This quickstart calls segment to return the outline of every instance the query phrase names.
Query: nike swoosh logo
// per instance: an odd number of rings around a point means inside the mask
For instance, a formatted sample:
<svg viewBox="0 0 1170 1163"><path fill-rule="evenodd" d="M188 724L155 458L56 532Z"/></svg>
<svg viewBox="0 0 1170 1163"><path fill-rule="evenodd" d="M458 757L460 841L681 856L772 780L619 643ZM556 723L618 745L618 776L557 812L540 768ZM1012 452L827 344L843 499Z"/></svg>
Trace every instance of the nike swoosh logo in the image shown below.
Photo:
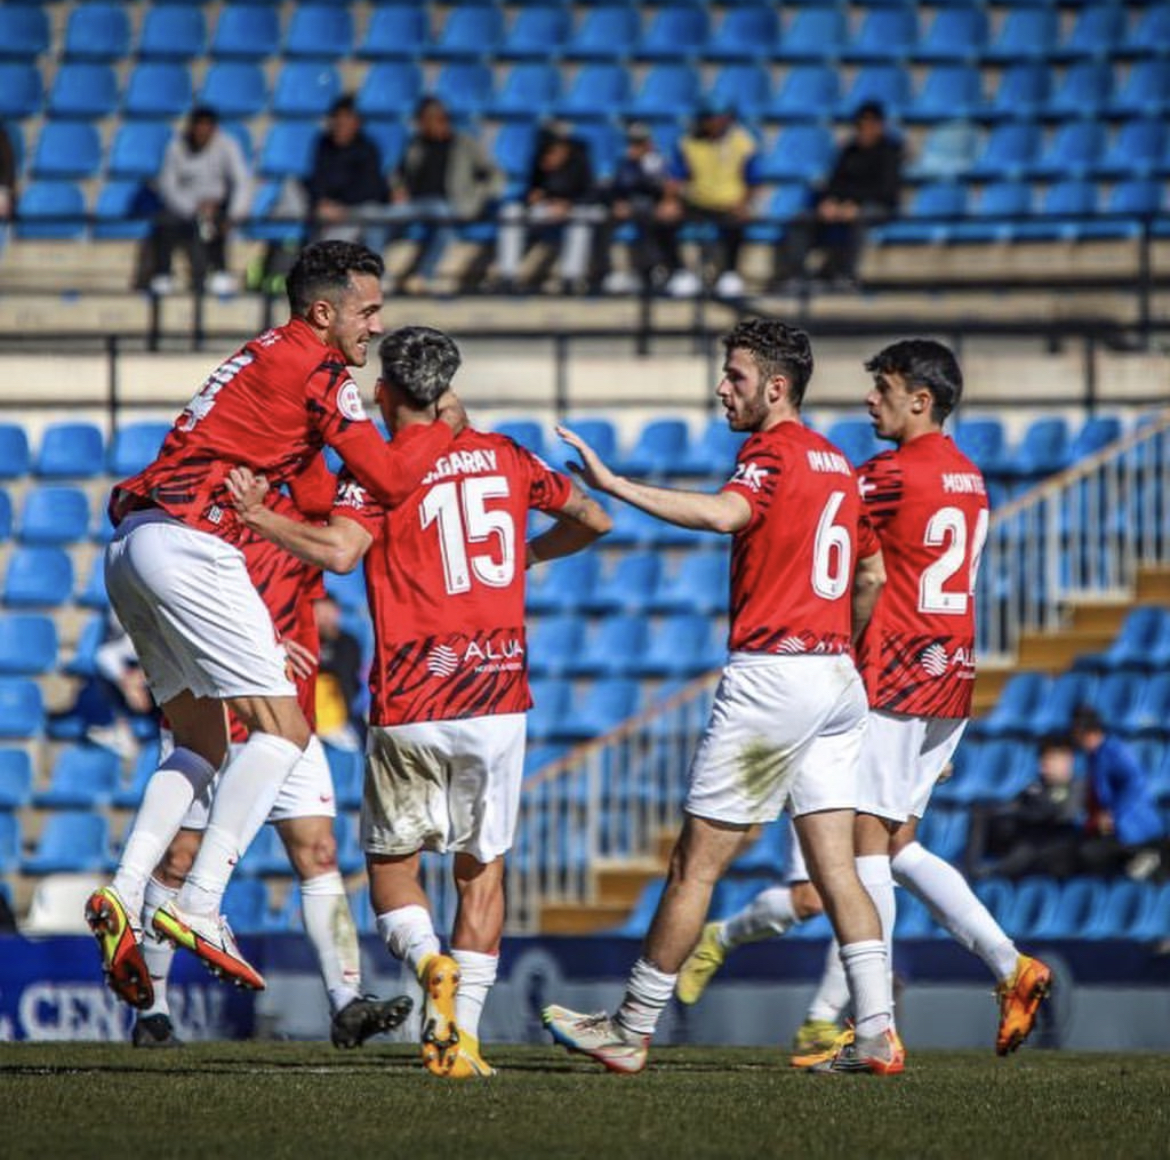
<svg viewBox="0 0 1170 1163"><path fill-rule="evenodd" d="M333 797L332 795L320 795L319 799L321 803L328 803L332 801Z"/></svg>

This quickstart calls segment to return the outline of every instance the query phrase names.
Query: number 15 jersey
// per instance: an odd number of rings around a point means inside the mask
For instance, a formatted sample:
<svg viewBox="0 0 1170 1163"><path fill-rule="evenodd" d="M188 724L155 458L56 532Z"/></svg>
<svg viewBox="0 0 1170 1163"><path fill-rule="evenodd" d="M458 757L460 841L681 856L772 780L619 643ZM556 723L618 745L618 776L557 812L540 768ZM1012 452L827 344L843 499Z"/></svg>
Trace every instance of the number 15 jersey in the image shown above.
<svg viewBox="0 0 1170 1163"><path fill-rule="evenodd" d="M872 706L893 713L923 717L966 718L970 713L975 674L974 590L978 563L987 535L989 512L984 480L977 467L942 433L930 433L874 457L860 469L863 502L881 543L887 579L860 645L859 662Z"/></svg>
<svg viewBox="0 0 1170 1163"><path fill-rule="evenodd" d="M372 725L380 726L521 712L529 708L524 610L527 516L530 509L556 512L569 501L571 481L507 438L464 429L445 454L437 457L413 494L391 512L382 508L345 471L340 475L333 516L357 521L374 538L365 558L366 587L375 632L375 652L370 677ZM405 454L415 440L426 439L424 426L408 426L392 442Z"/></svg>

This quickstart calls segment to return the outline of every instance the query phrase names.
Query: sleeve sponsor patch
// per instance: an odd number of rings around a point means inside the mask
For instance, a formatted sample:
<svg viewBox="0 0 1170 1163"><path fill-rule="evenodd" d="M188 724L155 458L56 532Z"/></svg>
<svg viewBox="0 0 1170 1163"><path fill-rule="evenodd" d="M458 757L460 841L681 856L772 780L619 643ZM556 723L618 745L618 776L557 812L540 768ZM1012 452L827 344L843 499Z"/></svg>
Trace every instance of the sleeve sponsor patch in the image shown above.
<svg viewBox="0 0 1170 1163"><path fill-rule="evenodd" d="M339 387L336 398L338 411L346 419L355 422L365 421L367 418L362 401L359 388L352 379L348 379Z"/></svg>

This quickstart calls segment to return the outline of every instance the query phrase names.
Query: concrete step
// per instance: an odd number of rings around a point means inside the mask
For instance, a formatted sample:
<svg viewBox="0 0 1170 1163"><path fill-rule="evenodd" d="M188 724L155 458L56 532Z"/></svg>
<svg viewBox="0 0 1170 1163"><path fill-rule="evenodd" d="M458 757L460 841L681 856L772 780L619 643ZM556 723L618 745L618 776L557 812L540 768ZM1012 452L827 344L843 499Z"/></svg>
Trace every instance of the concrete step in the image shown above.
<svg viewBox="0 0 1170 1163"><path fill-rule="evenodd" d="M1113 641L1116 633L1085 631L1079 631L1071 628L1053 633L1032 632L1024 634L1021 638L1017 665L1019 670L1038 670L1053 672L1068 669L1079 655L1104 651Z"/></svg>
<svg viewBox="0 0 1170 1163"><path fill-rule="evenodd" d="M1115 635L1134 603L1127 593L1123 596L1112 596L1089 601L1079 600L1070 608L1070 627L1078 632Z"/></svg>
<svg viewBox="0 0 1170 1163"><path fill-rule="evenodd" d="M1136 583L1135 604L1163 604L1170 605L1170 567L1149 566L1139 569Z"/></svg>
<svg viewBox="0 0 1170 1163"><path fill-rule="evenodd" d="M564 935L578 935L589 934L613 928L621 924L629 914L629 907L618 905L596 905L558 904L543 906L541 910L540 931L545 934Z"/></svg>
<svg viewBox="0 0 1170 1163"><path fill-rule="evenodd" d="M666 862L653 858L618 862L598 862L595 866L595 880L597 892L597 903L607 906L613 905L631 908L637 902L646 884L666 875Z"/></svg>

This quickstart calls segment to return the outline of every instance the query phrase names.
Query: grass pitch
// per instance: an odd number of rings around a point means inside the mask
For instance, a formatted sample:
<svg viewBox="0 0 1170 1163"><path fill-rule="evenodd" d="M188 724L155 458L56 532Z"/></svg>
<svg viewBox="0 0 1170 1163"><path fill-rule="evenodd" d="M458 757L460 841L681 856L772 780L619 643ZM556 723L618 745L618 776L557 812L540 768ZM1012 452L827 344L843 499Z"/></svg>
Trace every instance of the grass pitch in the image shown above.
<svg viewBox="0 0 1170 1163"><path fill-rule="evenodd" d="M664 1048L654 1050L649 1070L636 1077L613 1076L554 1047L487 1047L487 1056L502 1072L494 1079L454 1084L428 1076L409 1047L376 1044L348 1054L317 1043L204 1043L173 1051L137 1051L122 1045L42 1044L0 1046L0 1156L9 1157L497 1158L668 1157L1165 1157L1170 1150L1170 1055L1028 1052L1000 1061L991 1052L911 1053L906 1074L894 1079L803 1075L790 1071L776 1049Z"/></svg>

